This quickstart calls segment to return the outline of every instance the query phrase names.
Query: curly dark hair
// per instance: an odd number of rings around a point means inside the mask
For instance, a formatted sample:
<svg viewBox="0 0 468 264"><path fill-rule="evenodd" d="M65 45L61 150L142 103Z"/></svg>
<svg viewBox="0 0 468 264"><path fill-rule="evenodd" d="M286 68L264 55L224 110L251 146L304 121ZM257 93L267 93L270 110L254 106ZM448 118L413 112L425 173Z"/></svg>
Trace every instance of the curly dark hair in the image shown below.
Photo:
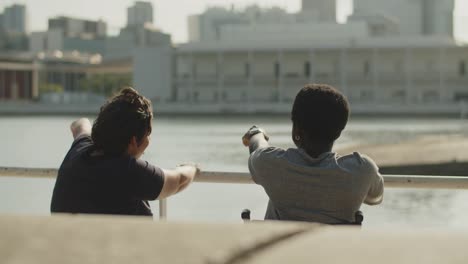
<svg viewBox="0 0 468 264"><path fill-rule="evenodd" d="M151 102L140 94L133 88L128 87L123 89L117 94L111 98L101 107L100 112L97 118L94 122L92 130L92 138L95 148L103 151L105 155L117 156L124 155L127 151L128 145L134 135L139 145L143 138L151 133L152 129L151 125L153 114Z"/></svg>
<svg viewBox="0 0 468 264"><path fill-rule="evenodd" d="M296 97L292 110L291 117L293 124L305 134L309 141L318 142L329 144L334 142L341 134L347 123L350 111L347 99L336 89L331 86L323 84L309 84L300 90Z"/></svg>

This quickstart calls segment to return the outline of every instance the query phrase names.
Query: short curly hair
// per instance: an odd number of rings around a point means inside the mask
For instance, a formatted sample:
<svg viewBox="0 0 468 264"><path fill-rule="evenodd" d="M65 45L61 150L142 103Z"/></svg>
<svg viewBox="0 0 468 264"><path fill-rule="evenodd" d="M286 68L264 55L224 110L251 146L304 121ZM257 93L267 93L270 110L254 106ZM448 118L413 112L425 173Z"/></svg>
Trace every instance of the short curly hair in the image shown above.
<svg viewBox="0 0 468 264"><path fill-rule="evenodd" d="M128 145L133 137L135 136L139 144L144 137L150 134L152 130L152 124L153 112L151 102L140 94L133 87L122 88L120 92L110 99L101 107L100 112L93 125L92 132L92 138L95 148L103 151L105 155L116 156L124 155L127 151Z"/></svg>
<svg viewBox="0 0 468 264"><path fill-rule="evenodd" d="M309 84L300 90L295 99L291 114L291 118L295 126L303 131L308 139L325 143L332 143L340 136L348 121L350 111L348 102L344 95L330 85L322 84Z"/></svg>

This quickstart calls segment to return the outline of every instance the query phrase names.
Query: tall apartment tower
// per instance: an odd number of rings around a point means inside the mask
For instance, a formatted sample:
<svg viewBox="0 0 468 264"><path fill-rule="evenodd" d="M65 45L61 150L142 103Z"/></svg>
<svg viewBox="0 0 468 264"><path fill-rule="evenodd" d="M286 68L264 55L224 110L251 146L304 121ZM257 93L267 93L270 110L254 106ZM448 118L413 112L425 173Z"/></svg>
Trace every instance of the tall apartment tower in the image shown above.
<svg viewBox="0 0 468 264"><path fill-rule="evenodd" d="M140 1L136 1L135 4L127 9L127 26L144 25L142 24L149 23L153 24L153 8L152 3L148 2Z"/></svg>
<svg viewBox="0 0 468 264"><path fill-rule="evenodd" d="M28 19L25 5L15 4L5 8L2 17L1 15L2 20L0 26L9 31L21 33L28 33Z"/></svg>
<svg viewBox="0 0 468 264"><path fill-rule="evenodd" d="M337 21L336 16L337 11L336 6L336 0L302 0L302 12L305 13L313 13L320 21L329 22L335 22Z"/></svg>
<svg viewBox="0 0 468 264"><path fill-rule="evenodd" d="M435 35L454 36L454 16L455 0L424 0L424 14L423 33L426 35Z"/></svg>

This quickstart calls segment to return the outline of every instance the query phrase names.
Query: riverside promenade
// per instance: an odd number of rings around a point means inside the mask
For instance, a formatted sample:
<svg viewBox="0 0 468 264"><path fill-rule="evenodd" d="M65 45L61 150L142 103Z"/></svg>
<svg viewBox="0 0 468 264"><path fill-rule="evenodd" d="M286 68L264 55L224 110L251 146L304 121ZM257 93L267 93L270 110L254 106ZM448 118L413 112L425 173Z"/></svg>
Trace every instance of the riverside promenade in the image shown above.
<svg viewBox="0 0 468 264"><path fill-rule="evenodd" d="M126 263L222 264L253 263L257 264L292 263L302 264L317 263L396 264L413 263L436 264L442 263L465 264L468 258L468 252L464 249L468 241L468 231L433 230L391 230L367 231L350 227L332 227L315 224L279 222L261 222L244 224L176 223L162 221L154 222L149 219L126 217L56 215L49 217L10 216L0 216L0 263L6 264L29 263L48 264L75 263L79 264Z"/></svg>

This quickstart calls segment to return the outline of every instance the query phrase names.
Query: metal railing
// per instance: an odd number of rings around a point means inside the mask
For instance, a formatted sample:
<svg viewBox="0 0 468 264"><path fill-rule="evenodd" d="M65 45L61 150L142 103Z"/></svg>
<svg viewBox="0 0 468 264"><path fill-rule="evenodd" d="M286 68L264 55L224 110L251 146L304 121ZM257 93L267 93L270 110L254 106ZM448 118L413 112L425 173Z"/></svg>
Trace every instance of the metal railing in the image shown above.
<svg viewBox="0 0 468 264"><path fill-rule="evenodd" d="M386 188L412 188L435 189L463 189L468 190L468 177L448 176L426 176L404 175L384 175L385 185ZM202 183L229 184L254 184L249 173L233 172L206 172L202 172L195 178L195 182ZM57 169L33 168L24 168L0 167L0 177L15 177L38 178L56 178L58 171ZM167 216L167 202L165 198L159 201L159 215L160 219L165 219Z"/></svg>

